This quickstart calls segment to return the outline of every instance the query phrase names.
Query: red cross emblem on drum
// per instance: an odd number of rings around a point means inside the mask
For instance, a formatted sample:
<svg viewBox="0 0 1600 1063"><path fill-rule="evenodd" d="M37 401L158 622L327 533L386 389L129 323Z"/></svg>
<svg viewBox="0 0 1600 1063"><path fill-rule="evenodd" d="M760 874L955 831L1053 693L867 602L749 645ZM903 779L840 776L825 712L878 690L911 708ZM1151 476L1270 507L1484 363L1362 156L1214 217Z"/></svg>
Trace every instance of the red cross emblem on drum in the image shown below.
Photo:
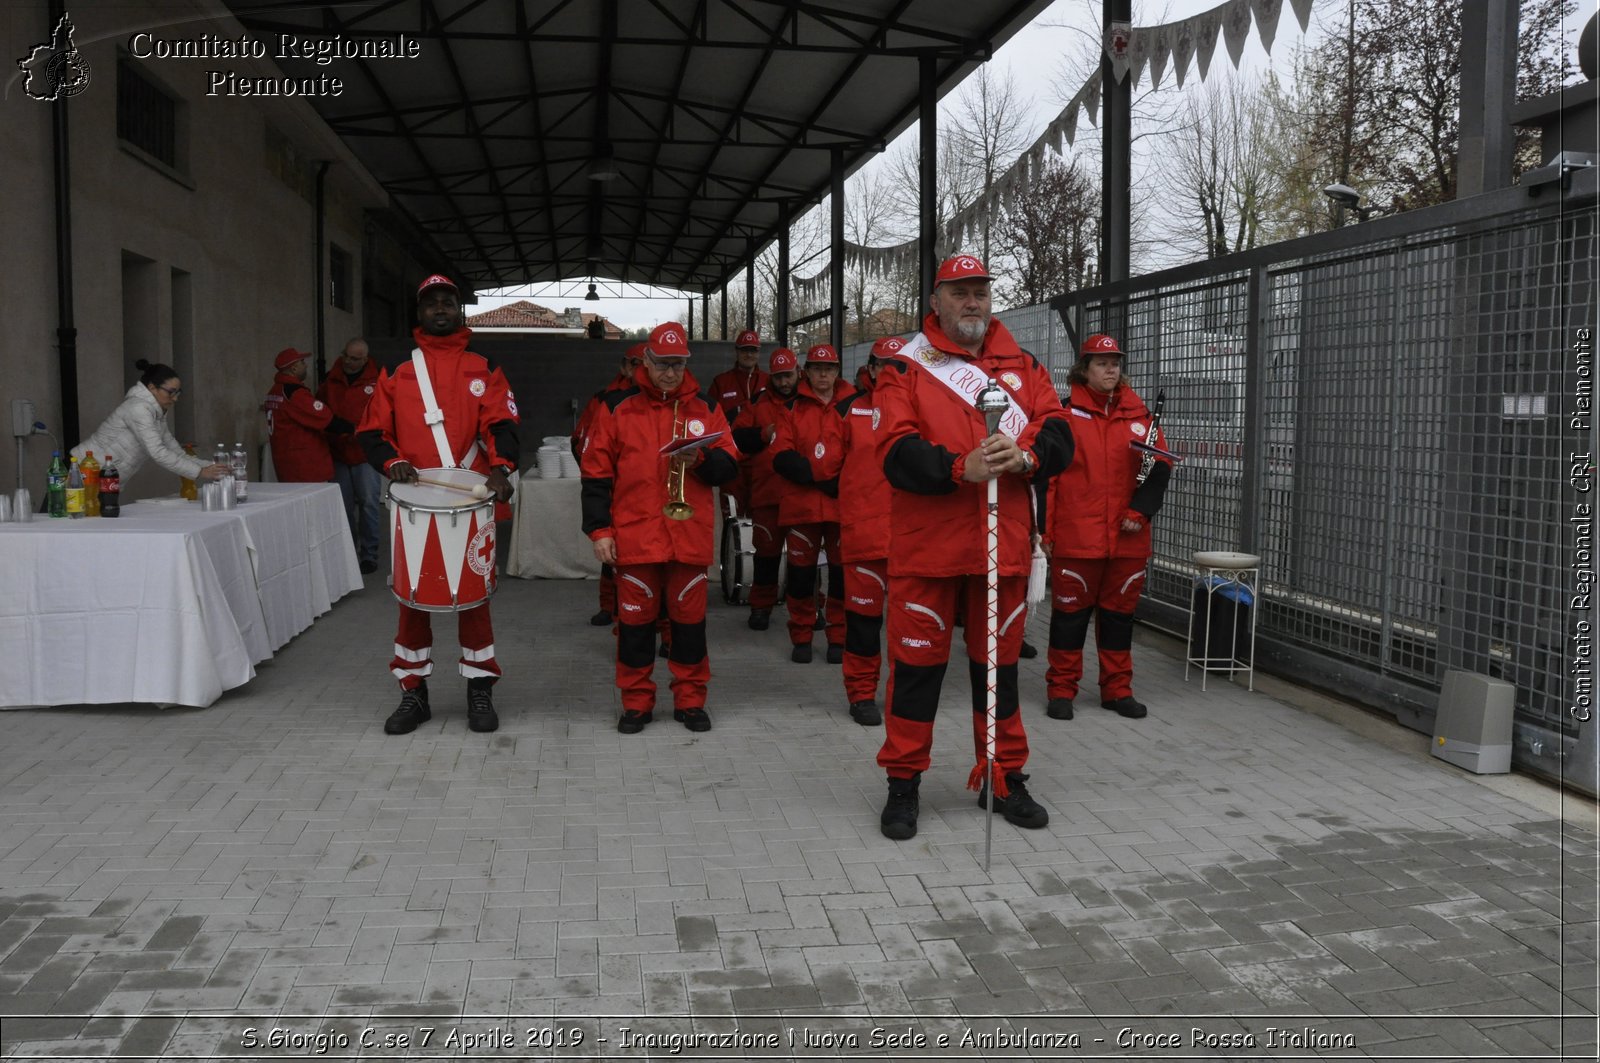
<svg viewBox="0 0 1600 1063"><path fill-rule="evenodd" d="M467 561L472 571L482 577L487 577L493 567L495 554L495 543L493 535L493 522L481 526L468 546Z"/></svg>

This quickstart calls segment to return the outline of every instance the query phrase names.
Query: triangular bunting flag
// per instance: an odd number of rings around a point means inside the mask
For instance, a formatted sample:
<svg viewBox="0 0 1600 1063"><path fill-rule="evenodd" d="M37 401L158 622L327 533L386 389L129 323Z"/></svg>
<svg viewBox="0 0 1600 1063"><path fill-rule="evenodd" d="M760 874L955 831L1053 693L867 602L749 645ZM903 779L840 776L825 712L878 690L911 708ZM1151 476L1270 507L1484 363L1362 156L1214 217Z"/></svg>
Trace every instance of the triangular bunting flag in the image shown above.
<svg viewBox="0 0 1600 1063"><path fill-rule="evenodd" d="M1314 0L1289 0L1301 27L1302 33L1309 30L1309 21L1312 11Z"/></svg>
<svg viewBox="0 0 1600 1063"><path fill-rule="evenodd" d="M1132 88L1137 89L1149 58L1151 42L1151 30L1134 29L1131 33L1129 48L1129 69L1132 81Z"/></svg>
<svg viewBox="0 0 1600 1063"><path fill-rule="evenodd" d="M1103 46L1104 54L1111 63L1113 80L1120 81L1126 76L1129 66L1128 48L1131 31L1129 24L1118 22L1111 25L1104 30Z"/></svg>
<svg viewBox="0 0 1600 1063"><path fill-rule="evenodd" d="M1079 105L1076 100L1068 105L1064 130L1065 141L1070 148L1074 143L1078 127Z"/></svg>
<svg viewBox="0 0 1600 1063"><path fill-rule="evenodd" d="M1099 110L1101 91L1101 80L1098 72L1091 75L1090 80L1086 86L1085 107L1092 125L1098 127Z"/></svg>
<svg viewBox="0 0 1600 1063"><path fill-rule="evenodd" d="M1258 35L1265 51L1270 54L1282 8L1283 0L1251 0L1251 5L1255 20Z"/></svg>
<svg viewBox="0 0 1600 1063"><path fill-rule="evenodd" d="M1172 48L1173 68L1177 85L1181 90L1183 86L1189 63L1193 54L1196 42L1195 19L1189 19L1173 26Z"/></svg>
<svg viewBox="0 0 1600 1063"><path fill-rule="evenodd" d="M1221 20L1224 8L1218 8L1195 18L1196 37L1195 50L1198 61L1199 73L1202 81L1207 77L1210 63L1214 52L1221 26Z"/></svg>
<svg viewBox="0 0 1600 1063"><path fill-rule="evenodd" d="M1169 25L1162 25L1153 31L1150 49L1150 68L1152 88L1159 88L1166 66L1171 54L1171 40L1174 27Z"/></svg>
<svg viewBox="0 0 1600 1063"><path fill-rule="evenodd" d="M1239 66L1245 44L1248 39L1252 20L1249 0L1232 0L1223 13L1223 25L1224 37L1228 52L1235 69Z"/></svg>

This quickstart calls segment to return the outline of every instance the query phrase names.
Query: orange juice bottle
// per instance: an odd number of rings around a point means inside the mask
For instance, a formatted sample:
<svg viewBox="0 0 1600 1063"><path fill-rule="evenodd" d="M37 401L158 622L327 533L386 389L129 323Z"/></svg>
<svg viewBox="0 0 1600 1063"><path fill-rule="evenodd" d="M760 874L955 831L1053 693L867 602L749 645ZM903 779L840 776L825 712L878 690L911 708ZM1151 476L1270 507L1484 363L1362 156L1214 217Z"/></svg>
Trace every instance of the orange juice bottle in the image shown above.
<svg viewBox="0 0 1600 1063"><path fill-rule="evenodd" d="M187 500L197 500L198 496L196 481L192 478L181 477L181 496ZM184 448L185 453L192 458L198 459L194 443L185 443Z"/></svg>
<svg viewBox="0 0 1600 1063"><path fill-rule="evenodd" d="M83 459L78 463L84 482L84 512L87 517L100 517L99 488L101 468L92 451L86 451Z"/></svg>

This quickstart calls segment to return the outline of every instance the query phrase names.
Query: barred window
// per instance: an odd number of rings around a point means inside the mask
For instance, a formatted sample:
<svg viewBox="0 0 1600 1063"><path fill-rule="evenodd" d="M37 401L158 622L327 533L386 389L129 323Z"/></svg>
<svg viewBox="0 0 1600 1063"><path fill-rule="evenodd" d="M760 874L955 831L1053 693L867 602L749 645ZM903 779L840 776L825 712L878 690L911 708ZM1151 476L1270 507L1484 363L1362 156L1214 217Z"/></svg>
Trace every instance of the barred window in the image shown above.
<svg viewBox="0 0 1600 1063"><path fill-rule="evenodd" d="M181 169L178 158L178 109L176 101L142 73L136 65L125 57L118 62L117 129L118 137L175 170Z"/></svg>
<svg viewBox="0 0 1600 1063"><path fill-rule="evenodd" d="M352 257L350 253L337 245L329 243L329 302L336 308L347 311L352 309Z"/></svg>

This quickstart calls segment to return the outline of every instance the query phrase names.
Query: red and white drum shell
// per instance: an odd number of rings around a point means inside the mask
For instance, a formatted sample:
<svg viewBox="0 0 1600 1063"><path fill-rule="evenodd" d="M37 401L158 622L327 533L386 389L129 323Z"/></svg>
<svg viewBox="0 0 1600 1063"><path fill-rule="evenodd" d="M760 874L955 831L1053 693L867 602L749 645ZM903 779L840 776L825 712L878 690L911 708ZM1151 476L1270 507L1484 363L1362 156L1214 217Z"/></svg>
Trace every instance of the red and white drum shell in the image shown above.
<svg viewBox="0 0 1600 1063"><path fill-rule="evenodd" d="M429 612L458 612L485 604L496 589L495 499L491 496L477 499L470 493L475 485L486 485L486 477L469 469L418 469L419 478L449 483L462 489L458 490L421 483L391 483L388 488L392 507L391 590L397 599L410 607Z"/></svg>

